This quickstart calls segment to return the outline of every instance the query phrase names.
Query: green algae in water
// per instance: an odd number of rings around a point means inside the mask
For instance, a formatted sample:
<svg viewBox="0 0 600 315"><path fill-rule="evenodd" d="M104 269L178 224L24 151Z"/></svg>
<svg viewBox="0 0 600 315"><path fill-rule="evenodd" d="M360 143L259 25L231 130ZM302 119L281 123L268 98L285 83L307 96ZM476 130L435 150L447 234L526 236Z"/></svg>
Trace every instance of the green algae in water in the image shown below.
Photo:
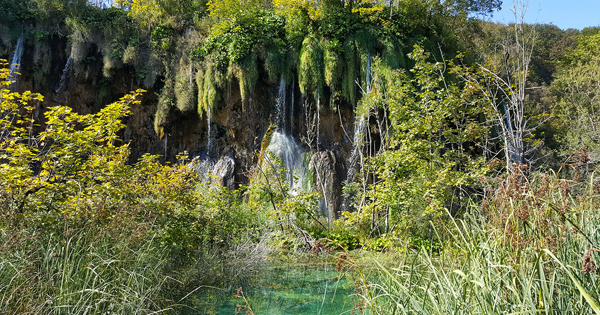
<svg viewBox="0 0 600 315"><path fill-rule="evenodd" d="M215 290L203 293L196 297L201 300L212 299L213 306L199 311L195 314L216 314L220 315L235 314L237 305L245 305L243 299L235 299L236 288L241 287L252 309L256 315L264 314L275 315L310 314L350 314L358 300L354 295L355 283L335 270L335 265L326 264L314 265L290 264L266 267L249 279L235 285L229 290L225 291ZM246 310L242 309L239 314L245 314ZM357 310L352 314L359 314ZM214 295L221 295L219 298Z"/></svg>

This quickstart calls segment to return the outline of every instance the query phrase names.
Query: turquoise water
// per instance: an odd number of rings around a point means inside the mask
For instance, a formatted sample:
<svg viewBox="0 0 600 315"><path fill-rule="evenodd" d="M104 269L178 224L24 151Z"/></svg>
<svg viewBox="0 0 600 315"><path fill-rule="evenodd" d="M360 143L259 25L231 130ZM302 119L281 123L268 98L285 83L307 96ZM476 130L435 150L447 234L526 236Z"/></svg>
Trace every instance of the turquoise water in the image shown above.
<svg viewBox="0 0 600 315"><path fill-rule="evenodd" d="M309 314L313 315L340 314L358 314L358 310L354 309L359 299L354 296L355 288L355 282L335 271L335 265L325 264L313 265L291 264L282 264L274 266L266 267L259 272L226 290L207 290L196 296L197 301L202 301L204 305L196 314L216 314L221 315L236 314L236 305L247 305L243 298L235 298L237 288L241 287L246 298L255 315L267 314L276 315ZM247 308L242 308L238 314L246 314Z"/></svg>

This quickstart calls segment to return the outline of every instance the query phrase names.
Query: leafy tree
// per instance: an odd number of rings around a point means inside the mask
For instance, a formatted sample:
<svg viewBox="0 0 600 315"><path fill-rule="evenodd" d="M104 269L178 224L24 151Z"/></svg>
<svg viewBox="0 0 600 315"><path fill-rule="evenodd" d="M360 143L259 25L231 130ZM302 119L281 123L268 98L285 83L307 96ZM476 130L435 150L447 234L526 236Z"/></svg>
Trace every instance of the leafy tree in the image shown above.
<svg viewBox="0 0 600 315"><path fill-rule="evenodd" d="M477 13L475 14L489 15L493 14L493 12L501 9L502 5L502 0L445 0L444 5L458 12Z"/></svg>
<svg viewBox="0 0 600 315"><path fill-rule="evenodd" d="M115 0L115 2L120 8L127 9L129 15L137 20L144 26L153 27L167 20L171 17L190 19L194 16L202 16L206 10L208 0Z"/></svg>
<svg viewBox="0 0 600 315"><path fill-rule="evenodd" d="M487 100L492 114L490 118L494 120L497 133L497 139L501 144L502 151L497 150L494 146L490 146L487 153L490 158L502 153L507 171L511 174L522 173L514 167L524 164L529 165L533 162L531 158L533 154L542 144L540 139L536 139L534 132L548 117L544 113L540 113L540 119L532 121L530 109L527 105L527 94L531 62L536 40L535 28L529 27L524 22L524 9L521 1L515 1L514 10L515 23L510 25L510 29L505 38L494 43L495 52L486 56L483 62L477 65L478 69L459 72L459 76L467 83L478 88Z"/></svg>
<svg viewBox="0 0 600 315"><path fill-rule="evenodd" d="M215 16L219 18L229 18L240 17L252 12L265 8L268 4L268 2L264 0L245 0L241 1L231 0L210 0L207 5L208 5L208 10L212 16Z"/></svg>
<svg viewBox="0 0 600 315"><path fill-rule="evenodd" d="M478 178L485 175L486 167L480 153L480 143L489 129L480 119L480 113L486 112L486 102L475 86L452 83L444 78L444 64L427 62L429 55L417 46L410 56L416 63L410 74L399 71L390 71L380 66L374 68L375 82L372 91L361 100L357 114L376 120L374 127L381 139L379 144L366 142L370 151L376 152L363 167L363 172L367 176L362 180L368 184L359 196L361 200L357 213L344 213L348 223L355 223L372 230L383 226L382 219L387 222L386 232L393 228L408 229L418 235L420 229L428 220L445 215L453 197L460 196L459 192L469 186L476 186Z"/></svg>
<svg viewBox="0 0 600 315"><path fill-rule="evenodd" d="M600 118L600 97L598 79L600 72L600 34L589 36L580 36L578 48L566 56L566 60L557 75L551 87L559 99L557 110L558 115L565 127L562 141L568 154L583 148L595 153L600 151L600 130L597 125Z"/></svg>

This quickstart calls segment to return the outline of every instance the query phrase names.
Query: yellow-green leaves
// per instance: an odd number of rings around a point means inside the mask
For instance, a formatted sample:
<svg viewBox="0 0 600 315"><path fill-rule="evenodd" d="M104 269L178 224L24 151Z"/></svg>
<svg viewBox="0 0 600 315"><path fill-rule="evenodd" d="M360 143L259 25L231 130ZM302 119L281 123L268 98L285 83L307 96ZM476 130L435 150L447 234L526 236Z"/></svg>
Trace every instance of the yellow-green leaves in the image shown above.
<svg viewBox="0 0 600 315"><path fill-rule="evenodd" d="M380 130L381 143L371 144L377 151L363 168L363 172L370 173L368 188L362 194L365 206L364 211L373 214L362 218L370 220L378 214L393 212L392 221L404 222L418 230L418 226L438 217L446 215L446 208L457 190L477 185L477 178L486 172L485 162L478 155L478 141L486 134L488 127L479 118L482 104L480 95L445 78L444 64L429 62L427 53L417 46L410 56L415 62L410 74L399 71L389 72L377 62L373 70L374 80L373 91L366 94L357 108L357 115L371 116L370 121L377 120ZM381 118L381 113L387 113L386 117Z"/></svg>

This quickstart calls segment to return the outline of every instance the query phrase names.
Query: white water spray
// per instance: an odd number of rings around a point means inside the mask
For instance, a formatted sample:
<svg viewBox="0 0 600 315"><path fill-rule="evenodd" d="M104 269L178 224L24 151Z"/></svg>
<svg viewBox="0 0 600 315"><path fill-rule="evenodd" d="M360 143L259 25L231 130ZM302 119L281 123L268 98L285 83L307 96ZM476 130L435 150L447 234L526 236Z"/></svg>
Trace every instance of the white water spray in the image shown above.
<svg viewBox="0 0 600 315"><path fill-rule="evenodd" d="M287 125L286 90L286 86L285 81L283 75L281 77L278 94L276 101L276 107L277 123L279 128L283 133L287 132Z"/></svg>
<svg viewBox="0 0 600 315"><path fill-rule="evenodd" d="M10 80L15 83L18 79L21 61L21 59L23 52L23 32L22 32L17 42L13 56L10 66L10 73L11 77Z"/></svg>
<svg viewBox="0 0 600 315"><path fill-rule="evenodd" d="M356 117L354 134L353 139L353 149L349 161L349 166L347 176L347 182L352 181L357 171L360 166L360 161L362 153L362 147L366 130L366 120L364 116L360 115L361 116Z"/></svg>
<svg viewBox="0 0 600 315"><path fill-rule="evenodd" d="M64 68L58 85L55 91L57 95L61 93L65 88L67 84L67 82L69 78L69 70L72 62L72 58L73 57L69 56L66 63ZM56 102L56 97L55 100Z"/></svg>
<svg viewBox="0 0 600 315"><path fill-rule="evenodd" d="M214 137L212 133L211 127L212 119L212 110L210 102L208 105L207 112L207 146L206 150L209 157L212 152L214 144ZM210 85L208 88L207 94L210 94Z"/></svg>
<svg viewBox="0 0 600 315"><path fill-rule="evenodd" d="M212 118L211 108L208 108L207 113L207 131L208 135L207 144L207 152L209 156L212 152L214 144L214 136L213 136L211 128Z"/></svg>
<svg viewBox="0 0 600 315"><path fill-rule="evenodd" d="M294 132L294 120L293 122L294 116L294 112L295 98L294 92L295 88L295 84L294 80L292 80L291 89L292 94L291 95L291 111L289 116L290 118L290 134L294 135L293 134Z"/></svg>
<svg viewBox="0 0 600 315"><path fill-rule="evenodd" d="M371 68L371 55L369 51L368 55L366 69L366 92L369 93L370 93L372 87Z"/></svg>
<svg viewBox="0 0 600 315"><path fill-rule="evenodd" d="M304 160L303 154L299 146L295 143L294 139L276 130L272 135L269 145L267 149L280 159L284 167L290 171L287 175L287 179L290 184L290 190L292 191L302 189L309 190L307 178L308 172Z"/></svg>

